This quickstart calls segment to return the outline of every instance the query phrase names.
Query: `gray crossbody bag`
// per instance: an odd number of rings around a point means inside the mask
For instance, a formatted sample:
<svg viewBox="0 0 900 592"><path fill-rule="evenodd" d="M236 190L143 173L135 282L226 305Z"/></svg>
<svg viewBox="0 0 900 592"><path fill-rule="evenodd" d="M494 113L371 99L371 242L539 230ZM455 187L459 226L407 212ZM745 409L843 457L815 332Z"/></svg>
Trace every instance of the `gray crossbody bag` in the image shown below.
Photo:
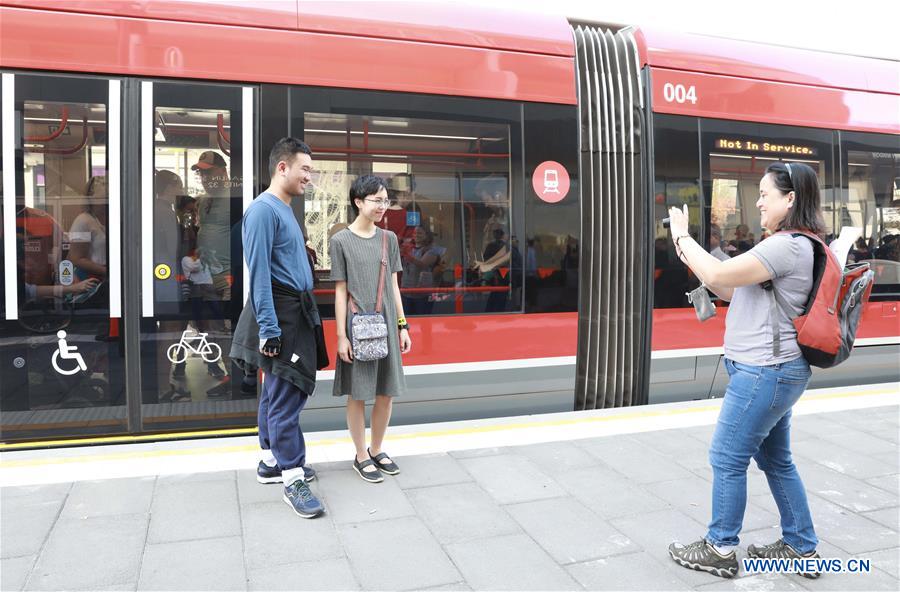
<svg viewBox="0 0 900 592"><path fill-rule="evenodd" d="M387 262L387 232L383 232L381 266L375 311L370 313L360 312L348 290L348 302L352 315L350 325L350 332L352 351L354 360L364 362L382 359L388 356L388 328L382 311L383 293L385 281Z"/></svg>

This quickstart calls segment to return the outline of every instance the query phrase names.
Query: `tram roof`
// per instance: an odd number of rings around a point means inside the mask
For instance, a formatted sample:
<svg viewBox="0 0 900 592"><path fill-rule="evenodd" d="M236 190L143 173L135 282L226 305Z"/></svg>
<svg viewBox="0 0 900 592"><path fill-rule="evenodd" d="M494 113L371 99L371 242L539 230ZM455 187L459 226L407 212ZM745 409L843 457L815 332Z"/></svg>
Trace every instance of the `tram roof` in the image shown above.
<svg viewBox="0 0 900 592"><path fill-rule="evenodd" d="M360 1L340 2L313 0L168 0L1 0L1 5L111 16L290 30L415 41L506 50L560 56L575 56L571 30L564 16L551 16L471 4L391 1L365 2Z"/></svg>
<svg viewBox="0 0 900 592"><path fill-rule="evenodd" d="M893 94L900 94L900 62L894 60L864 57L717 37L708 35L682 33L649 27L637 27L636 36L643 63L654 67L815 86Z"/></svg>

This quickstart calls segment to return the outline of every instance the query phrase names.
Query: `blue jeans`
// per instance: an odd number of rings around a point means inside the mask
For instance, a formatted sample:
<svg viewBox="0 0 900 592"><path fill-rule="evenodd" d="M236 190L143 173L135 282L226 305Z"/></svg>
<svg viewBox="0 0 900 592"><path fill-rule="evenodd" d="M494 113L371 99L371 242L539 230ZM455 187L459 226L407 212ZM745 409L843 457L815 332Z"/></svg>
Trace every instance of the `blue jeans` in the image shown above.
<svg viewBox="0 0 900 592"><path fill-rule="evenodd" d="M790 420L792 407L804 392L811 374L808 363L802 358L770 366L751 366L724 359L730 379L711 444L709 457L713 470L712 517L706 538L710 543L721 546L738 546L746 504L746 490L747 470L752 457L766 476L781 517L782 536L786 543L802 554L815 550L818 540L815 534L804 486L793 462L790 449Z"/></svg>
<svg viewBox="0 0 900 592"><path fill-rule="evenodd" d="M259 401L258 418L259 438L261 449L271 450L280 468L286 470L302 467L305 463L305 440L299 424L299 416L308 401L308 395L288 381L271 374L266 374Z"/></svg>

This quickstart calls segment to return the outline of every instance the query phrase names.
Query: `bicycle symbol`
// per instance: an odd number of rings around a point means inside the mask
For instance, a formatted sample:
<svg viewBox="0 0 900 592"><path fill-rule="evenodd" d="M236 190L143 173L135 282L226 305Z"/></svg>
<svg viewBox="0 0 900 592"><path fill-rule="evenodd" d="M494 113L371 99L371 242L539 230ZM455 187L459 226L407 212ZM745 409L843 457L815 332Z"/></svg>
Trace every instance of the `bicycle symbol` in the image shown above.
<svg viewBox="0 0 900 592"><path fill-rule="evenodd" d="M196 334L190 335L191 331L188 329L183 332L180 342L169 346L166 352L168 359L173 363L179 364L185 361L189 352L199 354L205 362L210 363L218 362L221 358L222 353L221 348L218 344L207 342L208 333L197 332ZM192 345L199 341L198 345Z"/></svg>

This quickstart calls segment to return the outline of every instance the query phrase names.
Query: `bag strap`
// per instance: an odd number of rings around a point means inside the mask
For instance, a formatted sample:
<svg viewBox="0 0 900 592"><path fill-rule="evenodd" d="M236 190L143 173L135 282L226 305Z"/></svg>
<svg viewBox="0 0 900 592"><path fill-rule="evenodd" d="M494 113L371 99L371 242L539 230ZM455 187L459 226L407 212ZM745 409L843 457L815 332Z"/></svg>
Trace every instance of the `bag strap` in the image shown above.
<svg viewBox="0 0 900 592"><path fill-rule="evenodd" d="M769 295L770 304L769 309L769 319L772 327L773 341L773 357L778 358L781 352L780 343L780 336L779 311L783 313L790 321L793 318L790 313L790 306L778 292L773 281L770 280L763 283L763 288Z"/></svg>
<svg viewBox="0 0 900 592"><path fill-rule="evenodd" d="M380 264L379 282L375 312L381 313L383 298L383 292L385 284L385 279L387 263L387 233L382 229L382 254ZM351 311L354 315L358 314L358 309L355 304L352 296L348 289L348 300Z"/></svg>

